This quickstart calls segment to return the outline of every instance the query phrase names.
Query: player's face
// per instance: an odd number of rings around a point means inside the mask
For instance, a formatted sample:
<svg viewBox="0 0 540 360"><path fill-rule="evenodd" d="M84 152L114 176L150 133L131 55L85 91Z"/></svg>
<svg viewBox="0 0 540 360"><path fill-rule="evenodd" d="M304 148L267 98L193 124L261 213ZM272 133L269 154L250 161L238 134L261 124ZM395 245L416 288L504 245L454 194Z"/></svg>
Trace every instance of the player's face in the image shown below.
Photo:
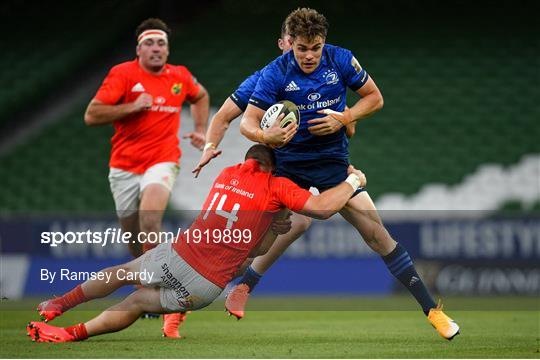
<svg viewBox="0 0 540 360"><path fill-rule="evenodd" d="M282 52L284 54L292 49L292 39L290 35L287 34L282 37L283 38L278 39L278 46Z"/></svg>
<svg viewBox="0 0 540 360"><path fill-rule="evenodd" d="M164 66L166 64L169 53L168 43L164 39L149 38L144 41L139 45L137 47L137 55L139 58L139 63L146 69L152 72L159 72Z"/></svg>
<svg viewBox="0 0 540 360"><path fill-rule="evenodd" d="M320 36L317 36L309 42L305 37L299 36L293 39L292 45L292 49L294 53L295 58L301 69L304 73L309 74L313 72L316 69L320 62L325 41L325 39Z"/></svg>

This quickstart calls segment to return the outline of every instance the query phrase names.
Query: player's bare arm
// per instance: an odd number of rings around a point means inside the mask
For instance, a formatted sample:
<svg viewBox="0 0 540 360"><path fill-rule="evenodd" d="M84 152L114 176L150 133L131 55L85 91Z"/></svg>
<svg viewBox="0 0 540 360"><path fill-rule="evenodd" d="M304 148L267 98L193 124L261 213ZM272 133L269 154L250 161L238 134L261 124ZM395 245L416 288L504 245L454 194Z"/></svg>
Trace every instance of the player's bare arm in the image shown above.
<svg viewBox="0 0 540 360"><path fill-rule="evenodd" d="M225 134L231 122L242 114L242 110L229 98L226 100L218 111L214 116L208 128L206 135L206 142L201 157L197 166L192 171L195 175L197 177L204 166L210 162L214 158L220 155L222 151L217 149Z"/></svg>
<svg viewBox="0 0 540 360"><path fill-rule="evenodd" d="M111 105L106 104L96 99L92 99L87 108L84 117L85 124L89 126L96 126L108 124L132 114L148 110L152 105L153 99L151 95L143 92L134 102L125 104Z"/></svg>
<svg viewBox="0 0 540 360"><path fill-rule="evenodd" d="M191 103L190 108L191 114L194 121L194 132L187 133L182 137L186 139L189 138L191 142L191 145L201 150L203 149L205 142L205 134L208 121L209 111L209 95L206 89L199 83L200 90L196 97L188 100Z"/></svg>
<svg viewBox="0 0 540 360"><path fill-rule="evenodd" d="M383 106L383 98L381 93L374 81L370 78L357 92L361 97L350 109L346 109L341 113L326 109L321 110L318 112L327 116L310 120L309 119L308 124L313 125L308 128L311 134L319 136L331 134L336 132L344 126L347 126L367 117L380 110Z"/></svg>
<svg viewBox="0 0 540 360"><path fill-rule="evenodd" d="M299 213L318 219L327 219L342 209L356 190L360 187L365 187L367 183L366 176L359 170L350 165L348 169L349 177L342 183L316 196L314 195L309 198L304 207Z"/></svg>
<svg viewBox="0 0 540 360"><path fill-rule="evenodd" d="M354 122L352 123L347 125L346 128L346 135L349 139L353 137L355 135L356 129L356 123Z"/></svg>
<svg viewBox="0 0 540 360"><path fill-rule="evenodd" d="M279 124L284 115L282 114L274 124L274 125L263 131L260 127L260 122L264 114L264 110L252 105L248 105L240 124L240 130L243 135L252 141L269 145L273 147L278 147L283 145L290 141L298 129L298 125L295 122L290 124L284 128L280 128Z"/></svg>

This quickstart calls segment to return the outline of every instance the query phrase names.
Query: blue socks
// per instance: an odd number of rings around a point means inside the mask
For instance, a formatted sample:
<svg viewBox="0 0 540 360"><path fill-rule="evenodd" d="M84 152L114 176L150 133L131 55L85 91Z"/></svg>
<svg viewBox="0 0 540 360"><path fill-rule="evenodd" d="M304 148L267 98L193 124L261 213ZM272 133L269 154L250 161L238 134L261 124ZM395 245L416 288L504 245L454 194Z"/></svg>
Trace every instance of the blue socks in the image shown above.
<svg viewBox="0 0 540 360"><path fill-rule="evenodd" d="M242 278L240 279L239 283L243 283L248 285L250 289L249 292L251 292L258 283L262 275L257 273L251 266L249 266L244 273Z"/></svg>
<svg viewBox="0 0 540 360"><path fill-rule="evenodd" d="M415 298L422 308L424 313L428 315L430 309L435 308L436 304L423 283L415 269L414 265L407 251L398 243L395 249L390 254L381 257L389 270L409 291ZM262 276L255 271L250 265L246 270L239 282L248 285L251 292L258 283Z"/></svg>
<svg viewBox="0 0 540 360"><path fill-rule="evenodd" d="M423 283L415 269L414 265L406 249L398 243L395 249L389 254L385 256L381 256L389 270L409 291L415 298L422 308L424 313L428 315L430 309L436 307L436 304Z"/></svg>

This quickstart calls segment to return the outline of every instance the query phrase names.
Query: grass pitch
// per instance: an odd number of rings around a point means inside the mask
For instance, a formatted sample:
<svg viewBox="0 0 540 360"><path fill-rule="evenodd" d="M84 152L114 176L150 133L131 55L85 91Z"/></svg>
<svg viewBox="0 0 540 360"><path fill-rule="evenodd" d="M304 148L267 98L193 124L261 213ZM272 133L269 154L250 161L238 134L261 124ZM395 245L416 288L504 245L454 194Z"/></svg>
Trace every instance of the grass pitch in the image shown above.
<svg viewBox="0 0 540 360"><path fill-rule="evenodd" d="M451 342L441 339L418 310L412 310L414 304L407 296L380 299L358 298L252 298L245 320L237 321L218 309L222 308L221 300L209 310L191 313L181 329L183 340L161 338L161 320L139 320L131 327L121 332L96 337L83 342L62 344L32 343L25 334L25 322L38 319L37 312L20 309L36 307L36 300L15 303L2 302L0 309L0 358L199 358L434 358L539 358L540 317L538 299L529 298L521 299L447 299L448 313L461 325L462 333ZM80 310L72 310L54 321L54 325L63 326L87 320L111 303L99 302ZM324 308L342 309L337 311L323 311ZM405 311L393 310L401 306ZM280 308L289 310L267 310Z"/></svg>

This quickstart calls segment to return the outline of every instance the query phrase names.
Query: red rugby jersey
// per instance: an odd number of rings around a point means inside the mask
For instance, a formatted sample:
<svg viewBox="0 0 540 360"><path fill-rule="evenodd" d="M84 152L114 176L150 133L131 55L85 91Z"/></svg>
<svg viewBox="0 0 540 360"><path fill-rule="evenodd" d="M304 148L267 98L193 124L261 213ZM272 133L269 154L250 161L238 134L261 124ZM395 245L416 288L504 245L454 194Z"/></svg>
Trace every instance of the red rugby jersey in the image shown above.
<svg viewBox="0 0 540 360"><path fill-rule="evenodd" d="M185 99L190 100L198 95L200 87L192 75L186 67L166 64L161 74L155 75L144 70L136 59L113 67L103 82L94 98L108 105L123 104L135 101L140 94L147 93L153 96L153 107L149 110L136 113L113 122L115 133L111 140L112 146L109 166L139 174L143 173L154 164L162 162L178 162L181 155L179 145L178 132L180 124L180 110Z"/></svg>
<svg viewBox="0 0 540 360"><path fill-rule="evenodd" d="M173 245L178 254L198 272L210 281L223 289L252 250L259 244L270 225L274 214L284 207L294 210L301 210L312 193L299 187L287 178L273 176L268 172L261 171L257 161L250 159L244 163L224 169L215 181L199 215L189 229L182 234ZM239 236L241 240L237 243L233 242L235 230L237 235L243 231L249 231L251 240L246 242L248 236ZM232 231L231 241L223 237L227 230Z"/></svg>

